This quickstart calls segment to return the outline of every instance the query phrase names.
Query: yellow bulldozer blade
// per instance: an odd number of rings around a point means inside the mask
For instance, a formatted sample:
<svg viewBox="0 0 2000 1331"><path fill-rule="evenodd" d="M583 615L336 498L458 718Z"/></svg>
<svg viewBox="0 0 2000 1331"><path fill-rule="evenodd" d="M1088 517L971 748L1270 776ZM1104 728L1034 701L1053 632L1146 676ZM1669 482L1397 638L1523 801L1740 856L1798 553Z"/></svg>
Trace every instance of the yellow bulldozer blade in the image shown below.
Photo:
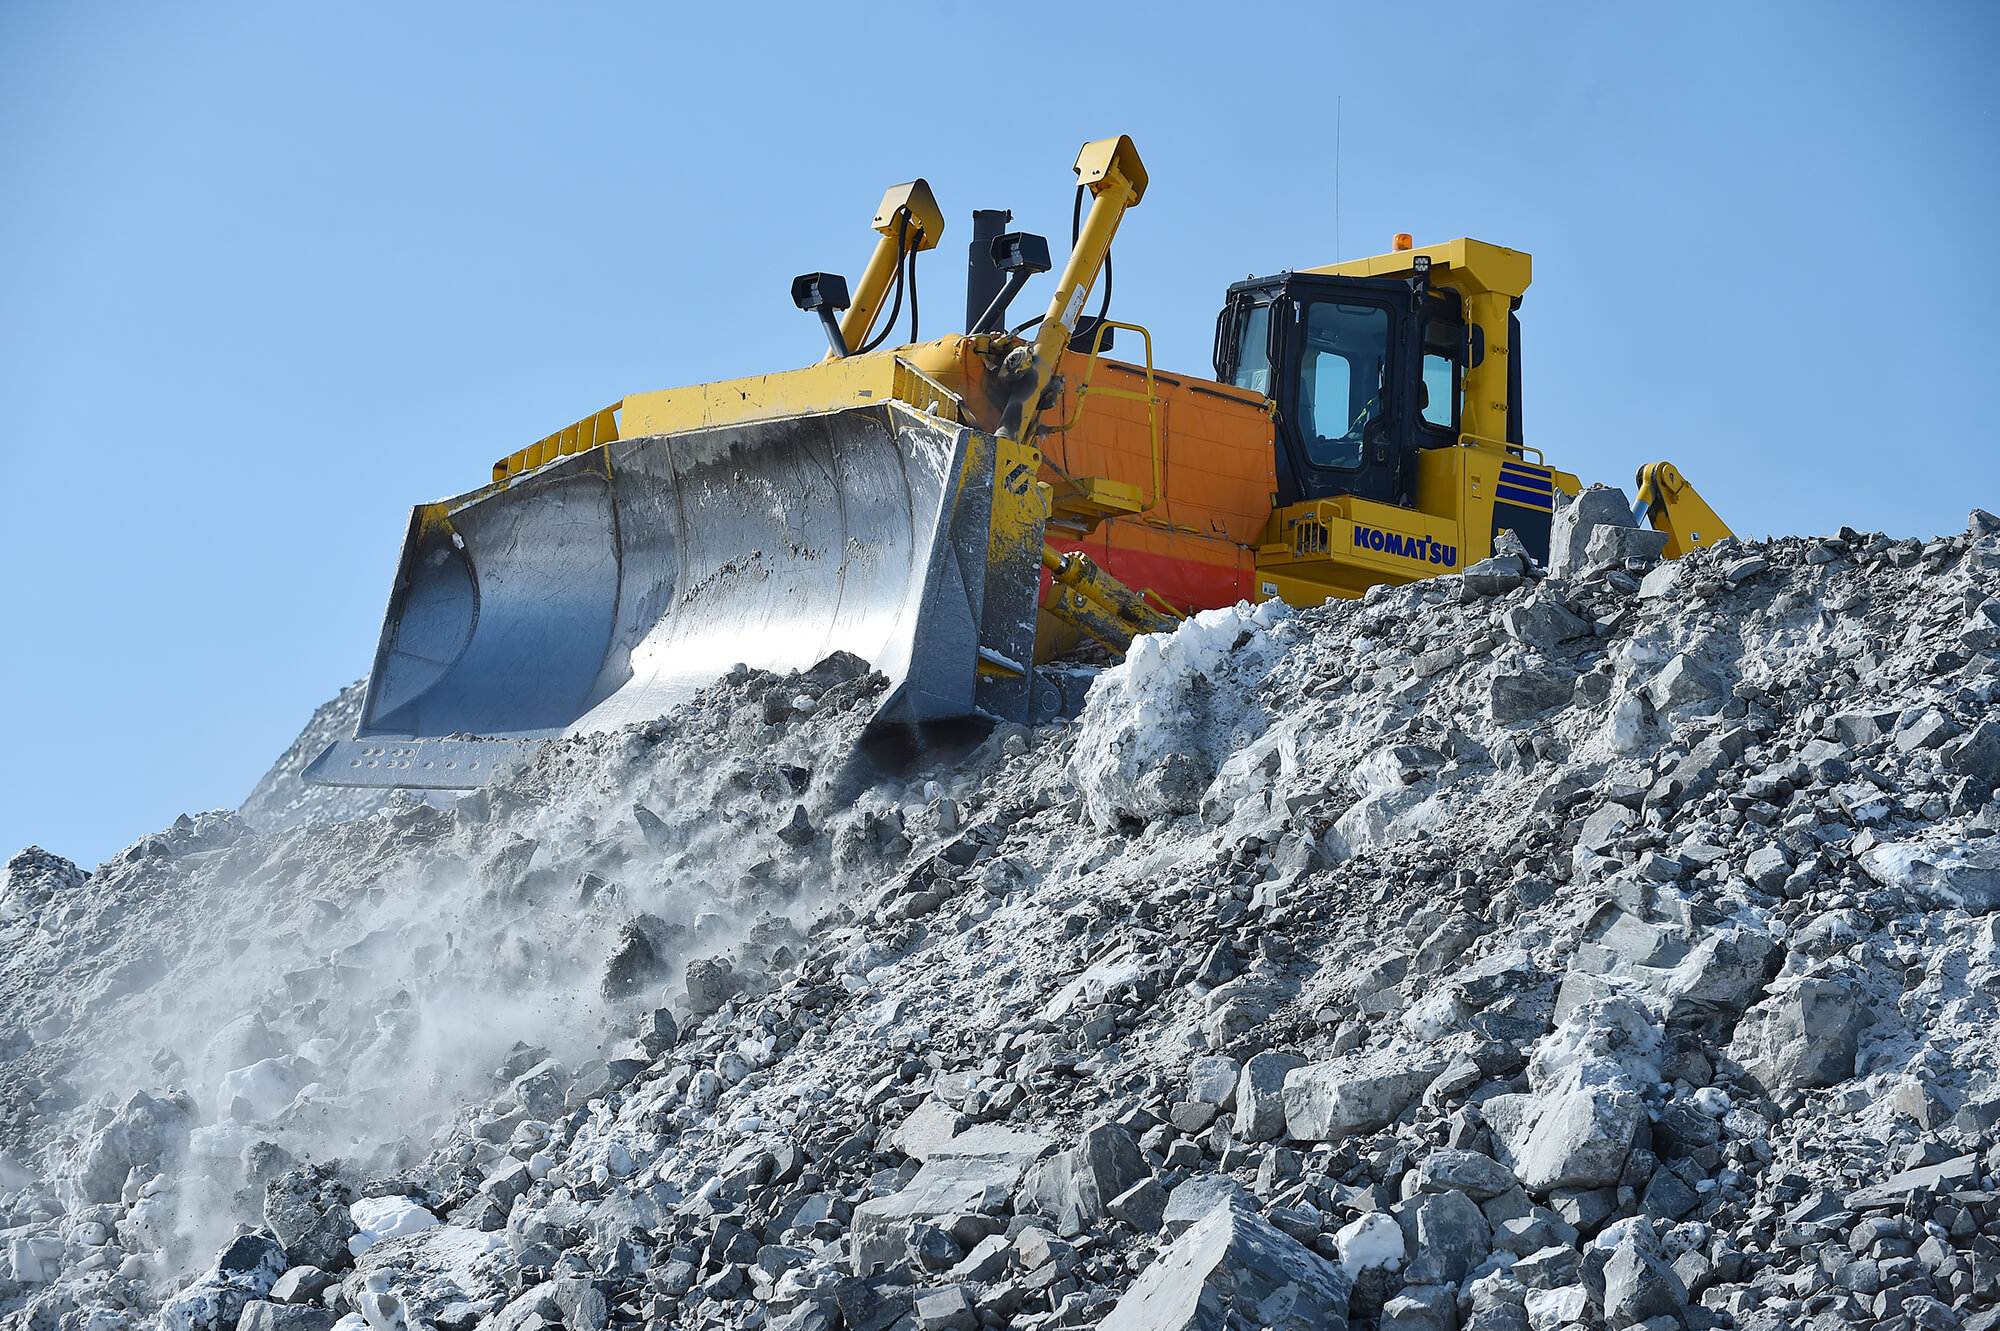
<svg viewBox="0 0 2000 1331"><path fill-rule="evenodd" d="M972 716L1028 720L1045 504L1035 482L1036 451L893 401L807 416L603 442L525 474L413 511L355 739L334 744L304 774L321 785L475 788L523 763L540 740L657 719L739 662L779 672L809 668L835 652L852 652L891 680L877 722L908 725Z"/></svg>

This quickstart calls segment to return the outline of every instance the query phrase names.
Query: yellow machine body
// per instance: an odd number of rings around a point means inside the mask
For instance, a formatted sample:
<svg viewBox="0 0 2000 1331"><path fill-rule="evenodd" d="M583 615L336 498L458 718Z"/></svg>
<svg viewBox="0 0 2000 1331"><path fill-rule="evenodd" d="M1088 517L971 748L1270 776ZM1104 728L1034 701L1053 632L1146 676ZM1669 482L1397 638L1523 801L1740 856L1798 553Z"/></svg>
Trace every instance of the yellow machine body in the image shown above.
<svg viewBox="0 0 2000 1331"><path fill-rule="evenodd" d="M1393 310L1405 297L1464 331L1453 346L1423 344L1425 386L1391 388L1387 352L1375 362L1376 384L1346 382L1364 404L1347 445L1380 463L1395 413L1450 393L1453 431L1398 453L1389 482L1303 494L1287 451L1287 362L1225 382L1219 333L1217 379L1158 370L1145 328L1098 318L1083 345L1070 345L1125 214L1145 196L1149 177L1130 139L1085 144L1072 169L1089 203L1042 317L1020 326L885 346L918 254L937 247L945 221L925 181L891 187L871 223L879 239L851 301L837 276L801 277L793 298L821 315L832 349L817 364L729 381L629 395L495 462L489 485L414 509L358 730L308 768L308 780L345 785L476 786L518 765L541 739L654 718L734 663L803 671L829 653L849 653L890 678L881 718L911 724L967 716L1028 721L1056 709L1035 666L1087 642L1119 655L1135 634L1169 629L1183 615L1252 598L1306 604L1460 570L1486 556L1503 529L1547 537L1550 514L1580 483L1518 440L1513 312L1532 277L1529 255L1467 238L1290 274ZM1671 465L1641 469L1638 510L1668 535L1670 557L1727 537L1728 529ZM1102 351L1113 328L1141 340L1143 362L1113 360ZM1048 268L1026 236L1020 277Z"/></svg>
<svg viewBox="0 0 2000 1331"><path fill-rule="evenodd" d="M1330 598L1359 597L1374 585L1393 585L1460 570L1491 555L1493 513L1504 470L1544 470L1554 490L1573 497L1580 489L1576 476L1524 462L1500 450L1472 445L1457 449L1428 450L1421 455L1417 506L1410 508L1353 497L1318 500L1276 512L1256 555L1261 595L1280 597L1293 604L1314 604Z"/></svg>

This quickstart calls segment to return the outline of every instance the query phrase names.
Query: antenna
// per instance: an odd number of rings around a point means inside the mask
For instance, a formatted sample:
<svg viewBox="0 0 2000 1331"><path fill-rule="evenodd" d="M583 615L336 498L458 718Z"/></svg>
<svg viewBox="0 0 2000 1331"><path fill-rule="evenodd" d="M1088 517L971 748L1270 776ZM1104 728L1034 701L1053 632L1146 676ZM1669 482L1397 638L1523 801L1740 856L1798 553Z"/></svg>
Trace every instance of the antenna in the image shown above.
<svg viewBox="0 0 2000 1331"><path fill-rule="evenodd" d="M1341 97L1337 96L1336 101L1336 163L1335 186L1335 210L1336 232L1335 261L1339 263L1342 248L1341 243L1340 212L1341 192L1340 188L1341 162Z"/></svg>

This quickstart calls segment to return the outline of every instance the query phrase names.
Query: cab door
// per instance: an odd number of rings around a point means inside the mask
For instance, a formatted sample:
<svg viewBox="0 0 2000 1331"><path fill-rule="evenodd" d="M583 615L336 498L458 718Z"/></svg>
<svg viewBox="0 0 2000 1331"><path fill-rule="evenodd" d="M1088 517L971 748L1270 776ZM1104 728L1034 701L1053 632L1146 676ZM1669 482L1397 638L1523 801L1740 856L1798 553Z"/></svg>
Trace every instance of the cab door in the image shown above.
<svg viewBox="0 0 2000 1331"><path fill-rule="evenodd" d="M1280 505L1347 495L1406 506L1414 501L1415 451L1423 444L1415 422L1421 364L1409 282L1291 274L1234 285L1216 340L1218 377L1266 393L1277 405L1276 458Z"/></svg>

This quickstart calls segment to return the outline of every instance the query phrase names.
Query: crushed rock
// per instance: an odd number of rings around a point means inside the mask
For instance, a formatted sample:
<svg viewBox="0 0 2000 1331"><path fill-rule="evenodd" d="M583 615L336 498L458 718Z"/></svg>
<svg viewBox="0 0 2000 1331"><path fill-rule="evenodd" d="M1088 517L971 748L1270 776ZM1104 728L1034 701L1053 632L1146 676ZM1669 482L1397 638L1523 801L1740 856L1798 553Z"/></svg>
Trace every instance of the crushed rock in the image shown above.
<svg viewBox="0 0 2000 1331"><path fill-rule="evenodd" d="M882 681L849 657L785 678L742 669L657 723L553 744L512 780L440 807L408 798L313 801L295 775L349 696L331 702L242 810L186 817L89 873L34 847L7 862L0 897L0 1325L27 1331L565 1328L972 1328L1076 1326L1661 1327L2000 1325L2000 712L2000 520L1929 542L1855 532L1727 545L1660 566L1615 492L1565 516L1557 576L1510 552L1468 572L1304 611L1273 604L1203 613L1099 676L1077 720L879 762L863 734Z"/></svg>

